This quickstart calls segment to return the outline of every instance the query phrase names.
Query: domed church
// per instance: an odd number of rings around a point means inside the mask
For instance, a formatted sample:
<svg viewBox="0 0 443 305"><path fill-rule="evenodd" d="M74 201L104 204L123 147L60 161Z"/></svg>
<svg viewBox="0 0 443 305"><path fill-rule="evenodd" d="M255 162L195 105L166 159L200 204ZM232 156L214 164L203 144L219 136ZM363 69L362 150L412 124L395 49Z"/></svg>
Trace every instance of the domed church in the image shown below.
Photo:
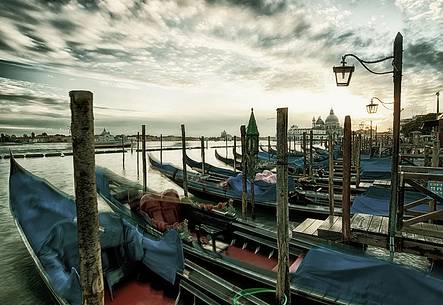
<svg viewBox="0 0 443 305"><path fill-rule="evenodd" d="M320 115L317 120L313 116L312 123L312 129L317 130L326 130L326 133L329 134L331 133L332 135L339 136L341 135L342 131L338 117L334 114L334 110L331 108L330 112L325 121L322 120Z"/></svg>

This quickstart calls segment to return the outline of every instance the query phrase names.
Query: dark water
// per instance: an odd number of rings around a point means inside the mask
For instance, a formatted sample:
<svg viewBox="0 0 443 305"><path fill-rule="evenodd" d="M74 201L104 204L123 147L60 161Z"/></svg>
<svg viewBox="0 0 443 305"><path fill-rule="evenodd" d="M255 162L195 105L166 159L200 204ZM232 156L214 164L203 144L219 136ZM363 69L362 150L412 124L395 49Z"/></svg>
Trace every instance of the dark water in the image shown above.
<svg viewBox="0 0 443 305"><path fill-rule="evenodd" d="M37 273L32 261L18 234L9 211L9 193L8 188L9 166L9 160L0 159L0 239L1 243L0 250L0 272L2 279L0 286L0 304L33 304L37 305L52 304L51 296ZM72 157L55 157L28 159L18 159L19 163L33 173L46 179L56 187L69 194L74 193ZM104 166L129 179L142 181L137 176L137 160L136 153L132 154L129 152L125 154L125 170L122 165L122 154L108 154L96 155L96 164ZM70 148L65 144L36 144L32 145L12 146L0 146L0 156L7 154L10 147L16 153L62 151ZM148 167L148 187L160 191L171 187L183 195L182 189ZM405 264L411 265L425 270L428 266L427 260L407 255L396 255L395 261ZM181 167L181 150L176 151L164 151L163 156L164 162L170 162ZM210 148L205 153L207 162L224 168L222 163L215 159L214 149ZM372 248L368 251L379 257L387 259L389 255L388 251ZM190 157L200 161L200 150L196 149L187 152ZM257 215L262 222L270 222L276 216L268 215ZM225 148L217 149L221 155L225 155ZM105 204L99 199L99 205L102 209L106 208ZM210 143L209 146L224 145L224 143ZM166 143L165 146L171 145L175 146L179 143ZM188 146L198 146L198 143L189 143ZM159 153L155 151L154 155L159 159ZM147 143L152 147L157 143Z"/></svg>

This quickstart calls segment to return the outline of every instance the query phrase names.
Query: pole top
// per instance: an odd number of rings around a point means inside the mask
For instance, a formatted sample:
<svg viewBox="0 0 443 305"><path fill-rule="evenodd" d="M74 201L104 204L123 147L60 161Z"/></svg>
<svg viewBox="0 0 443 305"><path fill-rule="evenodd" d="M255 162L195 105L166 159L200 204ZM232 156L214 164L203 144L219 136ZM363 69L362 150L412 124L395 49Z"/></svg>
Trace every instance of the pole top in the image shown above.
<svg viewBox="0 0 443 305"><path fill-rule="evenodd" d="M85 98L92 98L93 93L91 91L83 90L73 90L69 92L69 96L72 98L80 99Z"/></svg>

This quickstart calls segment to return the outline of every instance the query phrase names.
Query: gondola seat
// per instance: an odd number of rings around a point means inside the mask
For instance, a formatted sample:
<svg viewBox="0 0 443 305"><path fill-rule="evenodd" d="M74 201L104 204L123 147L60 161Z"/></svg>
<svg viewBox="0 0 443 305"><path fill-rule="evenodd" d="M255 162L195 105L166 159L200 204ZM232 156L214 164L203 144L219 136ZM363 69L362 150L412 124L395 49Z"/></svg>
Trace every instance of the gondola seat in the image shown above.
<svg viewBox="0 0 443 305"><path fill-rule="evenodd" d="M165 231L170 228L177 227L180 221L180 200L178 195L175 190L165 190L161 195L153 194L144 194L140 200L140 214L144 215L146 214L154 224L159 231Z"/></svg>

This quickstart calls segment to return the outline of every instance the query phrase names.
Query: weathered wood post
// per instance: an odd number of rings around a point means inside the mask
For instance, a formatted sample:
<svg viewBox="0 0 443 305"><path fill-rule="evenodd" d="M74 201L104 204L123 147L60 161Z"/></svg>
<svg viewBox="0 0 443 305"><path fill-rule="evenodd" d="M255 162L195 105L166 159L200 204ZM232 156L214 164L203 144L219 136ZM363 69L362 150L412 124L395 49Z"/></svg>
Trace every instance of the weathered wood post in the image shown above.
<svg viewBox="0 0 443 305"><path fill-rule="evenodd" d="M329 134L329 141L328 145L329 161L328 159L329 167L328 183L329 197L329 210L330 220L333 221L334 215L334 166L333 143L332 134Z"/></svg>
<svg viewBox="0 0 443 305"><path fill-rule="evenodd" d="M131 137L131 156L133 153L133 140Z"/></svg>
<svg viewBox="0 0 443 305"><path fill-rule="evenodd" d="M356 153L356 168L355 166L356 174L356 182L355 182L357 189L359 186L360 181L360 177L361 151L361 134L359 134L357 142Z"/></svg>
<svg viewBox="0 0 443 305"><path fill-rule="evenodd" d="M345 116L344 128L343 151L343 168L342 201L342 232L344 241L350 241L350 189L351 167L351 121L350 116Z"/></svg>
<svg viewBox="0 0 443 305"><path fill-rule="evenodd" d="M234 172L235 174L237 169L237 165L236 148L237 144L236 141L237 139L235 135L233 139L234 140L233 151L233 162Z"/></svg>
<svg viewBox="0 0 443 305"><path fill-rule="evenodd" d="M268 136L268 161L270 161L271 157L271 145L270 136Z"/></svg>
<svg viewBox="0 0 443 305"><path fill-rule="evenodd" d="M137 180L139 177L139 132L137 132L137 147L136 151L137 155Z"/></svg>
<svg viewBox="0 0 443 305"><path fill-rule="evenodd" d="M71 127L73 154L74 177L75 191L75 198L77 214L77 226L79 259L80 281L82 289L83 305L100 305L104 304L104 290L101 257L101 249L99 235L99 225L96 188L94 138L93 97L92 92L86 91L70 91Z"/></svg>
<svg viewBox="0 0 443 305"><path fill-rule="evenodd" d="M307 155L306 140L307 135L306 132L303 132L303 140L302 144L303 148L303 164L304 164L303 169L303 173L304 177L306 175L307 165Z"/></svg>
<svg viewBox="0 0 443 305"><path fill-rule="evenodd" d="M125 170L125 151L124 138L122 134L122 141L121 139L122 149L122 160L123 170Z"/></svg>
<svg viewBox="0 0 443 305"><path fill-rule="evenodd" d="M225 136L225 148L226 158L228 158L228 142L227 133Z"/></svg>
<svg viewBox="0 0 443 305"><path fill-rule="evenodd" d="M185 129L185 125L183 124L181 124L182 142L182 155L183 175L183 188L185 197L188 197L187 175L186 155L186 146Z"/></svg>
<svg viewBox="0 0 443 305"><path fill-rule="evenodd" d="M143 191L146 192L147 192L147 177L146 158L146 126L144 125L142 125L142 165L143 183Z"/></svg>
<svg viewBox="0 0 443 305"><path fill-rule="evenodd" d="M163 138L161 133L160 135L160 164L162 164L163 150Z"/></svg>
<svg viewBox="0 0 443 305"><path fill-rule="evenodd" d="M204 139L203 135L200 139L201 143L201 158L202 166L201 170L203 175L204 175L206 170L205 169L205 147Z"/></svg>
<svg viewBox="0 0 443 305"><path fill-rule="evenodd" d="M313 175L313 131L311 128L310 133L310 144L309 161L309 177L312 177Z"/></svg>
<svg viewBox="0 0 443 305"><path fill-rule="evenodd" d="M289 138L291 137L287 138L288 144L287 143L288 151L289 153L291 150L291 138Z"/></svg>
<svg viewBox="0 0 443 305"><path fill-rule="evenodd" d="M207 142L209 142L209 138L206 138L206 149L210 148L209 147L209 143Z"/></svg>
<svg viewBox="0 0 443 305"><path fill-rule="evenodd" d="M246 157L247 153L246 142L246 129L245 125L241 125L240 129L241 135L241 142L242 164L242 218L245 219L247 214L247 180Z"/></svg>
<svg viewBox="0 0 443 305"><path fill-rule="evenodd" d="M289 237L289 231L288 186L288 144L287 140L288 122L288 108L277 108L277 186L277 196L276 200L277 206L277 225L278 229L277 233L278 251L278 268L276 294L276 304L283 305L285 296L290 298L289 271L289 247L288 243ZM290 300L288 300L287 304L291 304Z"/></svg>
<svg viewBox="0 0 443 305"><path fill-rule="evenodd" d="M393 124L392 161L391 172L391 193L389 209L389 243L391 256L392 258L395 250L396 218L398 203L398 198L399 172L398 173L399 165L400 130L401 95L402 68L403 36L399 33L397 33L394 43L393 52L393 67L396 67L393 71L394 93L394 102L393 107L394 111Z"/></svg>

